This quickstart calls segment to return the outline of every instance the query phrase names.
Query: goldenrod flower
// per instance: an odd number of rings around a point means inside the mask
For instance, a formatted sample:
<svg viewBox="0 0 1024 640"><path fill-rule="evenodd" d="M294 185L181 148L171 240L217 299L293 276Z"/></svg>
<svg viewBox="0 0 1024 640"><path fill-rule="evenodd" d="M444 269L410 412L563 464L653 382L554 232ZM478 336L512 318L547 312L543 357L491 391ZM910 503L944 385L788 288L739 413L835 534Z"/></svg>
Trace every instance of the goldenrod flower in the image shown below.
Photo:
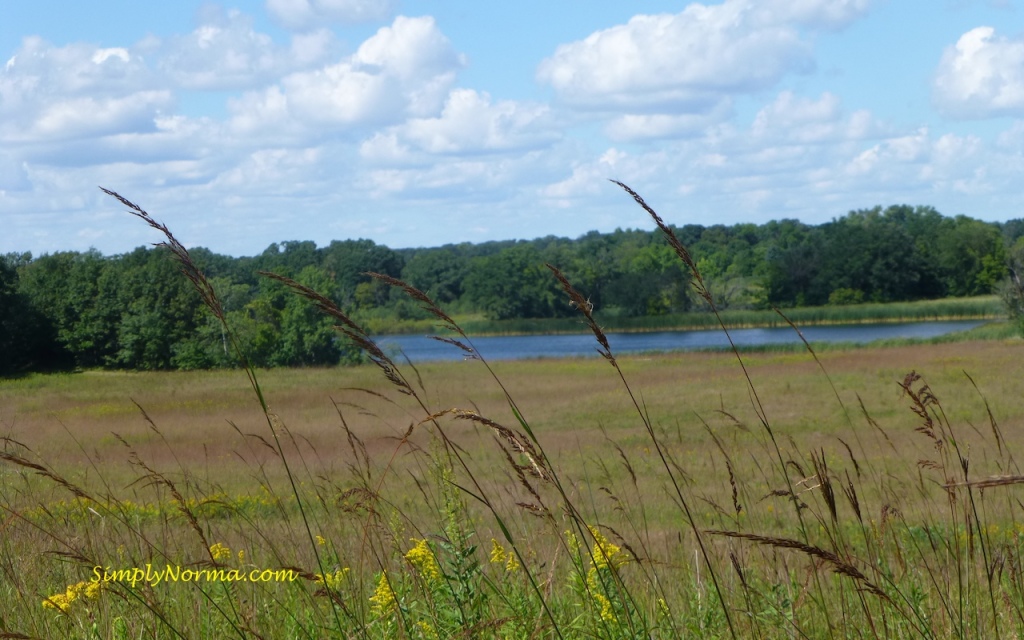
<svg viewBox="0 0 1024 640"><path fill-rule="evenodd" d="M505 568L507 572L512 573L516 571L520 568L520 564L515 554L513 553L507 553L507 559L505 564Z"/></svg>
<svg viewBox="0 0 1024 640"><path fill-rule="evenodd" d="M99 597L102 586L100 582L88 582L82 581L67 587L64 593L56 594L42 601L42 607L57 609L65 613L69 611L73 603L81 597L84 596L89 599L94 599Z"/></svg>
<svg viewBox="0 0 1024 640"><path fill-rule="evenodd" d="M434 628L429 622L425 621L417 621L416 626L420 628L421 633L423 637L432 640L436 640L438 637L437 631Z"/></svg>
<svg viewBox="0 0 1024 640"><path fill-rule="evenodd" d="M318 583L323 584L332 589L338 590L350 570L347 566L332 573L322 574L315 574L315 581Z"/></svg>
<svg viewBox="0 0 1024 640"><path fill-rule="evenodd" d="M519 569L520 565L516 556L512 551L506 551L503 547L497 540L492 538L492 548L490 556L490 562L496 564L504 564L507 572L514 572Z"/></svg>
<svg viewBox="0 0 1024 640"><path fill-rule="evenodd" d="M372 613L380 617L386 615L394 610L396 606L395 594L390 585L387 578L386 571L382 571L380 579L373 595L368 599L374 605L370 608Z"/></svg>
<svg viewBox="0 0 1024 640"><path fill-rule="evenodd" d="M490 562L494 564L502 564L506 562L507 553L501 544L496 539L492 538L492 549L490 555Z"/></svg>
<svg viewBox="0 0 1024 640"><path fill-rule="evenodd" d="M56 594L42 601L42 606L45 608L50 608L57 609L65 613L66 613L70 610L70 603L62 592L61 594Z"/></svg>
<svg viewBox="0 0 1024 640"><path fill-rule="evenodd" d="M442 573L434 554L428 545L425 539L410 539L415 544L404 556L418 571L427 583L439 582L442 578Z"/></svg>
<svg viewBox="0 0 1024 640"><path fill-rule="evenodd" d="M620 547L610 542L596 527L590 526L589 529L594 539L594 545L591 551L593 565L599 569L611 567L614 568L619 566L624 563L626 559L620 556Z"/></svg>
<svg viewBox="0 0 1024 640"><path fill-rule="evenodd" d="M600 617L607 622L615 622L616 618L610 601L601 591L602 588L597 578L597 569L592 567L588 572L587 579L587 583L591 594L595 601L601 606Z"/></svg>
<svg viewBox="0 0 1024 640"><path fill-rule="evenodd" d="M91 581L87 583L79 583L82 584L86 584L84 591L87 598L91 599L95 599L99 597L102 587L102 583L98 581Z"/></svg>
<svg viewBox="0 0 1024 640"><path fill-rule="evenodd" d="M211 546L209 550L212 557L215 561L219 561L222 559L231 557L232 555L230 548L220 543L216 543Z"/></svg>

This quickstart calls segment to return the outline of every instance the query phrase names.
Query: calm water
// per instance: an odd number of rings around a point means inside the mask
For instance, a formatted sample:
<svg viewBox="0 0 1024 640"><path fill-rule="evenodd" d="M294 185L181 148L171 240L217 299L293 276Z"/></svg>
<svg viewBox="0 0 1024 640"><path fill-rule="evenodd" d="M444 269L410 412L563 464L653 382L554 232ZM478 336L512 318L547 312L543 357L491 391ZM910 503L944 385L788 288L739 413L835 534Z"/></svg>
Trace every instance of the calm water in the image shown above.
<svg viewBox="0 0 1024 640"><path fill-rule="evenodd" d="M586 334L477 337L472 340L482 355L489 360L521 359L525 358L595 356L597 344L593 336ZM840 342L863 343L892 338L928 338L979 326L982 321L939 321L892 324L821 326L800 329L809 342ZM721 330L699 330L640 333L607 333L614 354L688 350L729 346ZM377 336L376 341L387 352L397 354L400 349L414 362L463 359L463 353L453 346L419 335ZM791 343L801 341L791 328L730 329L735 344L746 346Z"/></svg>

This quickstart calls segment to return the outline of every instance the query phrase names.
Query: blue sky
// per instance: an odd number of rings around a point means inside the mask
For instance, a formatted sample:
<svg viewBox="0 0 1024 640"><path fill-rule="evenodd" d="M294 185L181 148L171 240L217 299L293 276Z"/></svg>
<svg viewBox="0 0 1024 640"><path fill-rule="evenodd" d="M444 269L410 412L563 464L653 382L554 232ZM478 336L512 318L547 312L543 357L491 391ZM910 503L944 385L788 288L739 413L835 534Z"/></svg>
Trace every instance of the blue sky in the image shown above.
<svg viewBox="0 0 1024 640"><path fill-rule="evenodd" d="M395 248L582 233L652 225L609 178L632 185L672 224L727 224L792 218L818 224L858 208L901 203L933 205L942 212L995 220L1024 217L1024 21L1021 2L1010 0L728 0L712 2L573 0L492 3L458 0L274 0L227 3L38 0L3 4L0 19L0 253L96 249L112 255L158 240L96 186L109 187L141 205L170 227L184 243L234 255L254 255L276 241L369 238Z"/></svg>

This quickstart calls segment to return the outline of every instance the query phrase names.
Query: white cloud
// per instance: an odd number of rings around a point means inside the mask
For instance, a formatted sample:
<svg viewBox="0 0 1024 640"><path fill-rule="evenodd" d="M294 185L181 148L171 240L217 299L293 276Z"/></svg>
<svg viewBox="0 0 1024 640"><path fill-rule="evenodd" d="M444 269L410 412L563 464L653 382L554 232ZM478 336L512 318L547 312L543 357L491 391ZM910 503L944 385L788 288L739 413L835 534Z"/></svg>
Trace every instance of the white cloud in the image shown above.
<svg viewBox="0 0 1024 640"><path fill-rule="evenodd" d="M601 194L609 179L615 179L629 183L640 180L649 180L665 168L665 158L661 152L647 152L640 154L634 154L612 147L606 150L593 160L577 164L569 177L560 181L548 184L540 189L541 197L555 199L562 208L574 203L579 204L579 198L585 196L595 196Z"/></svg>
<svg viewBox="0 0 1024 640"><path fill-rule="evenodd" d="M728 0L719 5L690 4L679 14L637 15L626 24L593 33L583 40L559 46L554 54L539 65L538 80L553 87L564 102L574 106L593 109L615 109L669 112L706 110L718 105L724 95L756 91L773 86L787 73L809 71L813 66L810 47L793 25L770 18L772 13L752 10L753 0Z"/></svg>
<svg viewBox="0 0 1024 640"><path fill-rule="evenodd" d="M271 194L278 195L301 193L308 188L310 182L316 181L321 172L319 166L322 159L322 150L315 148L305 149L260 149L249 155L235 166L220 174L210 185L214 190L221 190L225 193L238 193L243 192L249 197Z"/></svg>
<svg viewBox="0 0 1024 640"><path fill-rule="evenodd" d="M437 112L464 61L437 27L432 17L410 18L399 16L391 26L382 28L360 46L353 55L339 62L316 70L293 73L284 77L279 84L257 92L251 92L229 103L233 114L231 125L234 130L243 133L304 130L322 136L325 127L337 129L361 125L394 123L407 116L433 115Z"/></svg>
<svg viewBox="0 0 1024 640"><path fill-rule="evenodd" d="M934 78L933 95L937 107L945 114L961 118L984 118L1005 115L1024 115L1024 37L1011 38L997 36L994 27L981 26L964 33L955 44L944 51Z"/></svg>
<svg viewBox="0 0 1024 640"><path fill-rule="evenodd" d="M156 114L171 104L171 94L167 91L143 91L119 98L93 98L85 97L69 99L44 107L38 115L27 135L35 139L68 139L87 136L96 136L150 127Z"/></svg>
<svg viewBox="0 0 1024 640"><path fill-rule="evenodd" d="M756 115L751 128L752 137L763 143L767 139L799 144L816 143L846 139L860 139L883 134L885 129L867 110L860 110L845 118L840 99L834 94L825 91L818 100L797 96L789 91L782 91L773 102L761 109Z"/></svg>
<svg viewBox="0 0 1024 640"><path fill-rule="evenodd" d="M0 72L0 144L19 144L70 140L152 127L153 118L174 105L171 91L159 88L142 59L125 48L100 48L83 44L55 47L37 38L28 38Z"/></svg>
<svg viewBox="0 0 1024 640"><path fill-rule="evenodd" d="M841 30L866 14L870 8L871 0L760 0L754 7L763 13L761 19L767 22L792 22L811 28L831 30Z"/></svg>
<svg viewBox="0 0 1024 640"><path fill-rule="evenodd" d="M101 65L108 59L112 57L116 58L124 63L130 62L131 57L127 50L123 48L117 47L118 48L97 49L91 58L91 60L94 64Z"/></svg>
<svg viewBox="0 0 1024 640"><path fill-rule="evenodd" d="M619 142L661 140L702 135L715 126L728 120L733 115L732 100L724 99L704 113L662 114L626 114L618 116L607 122L604 128L605 135L613 141Z"/></svg>
<svg viewBox="0 0 1024 640"><path fill-rule="evenodd" d="M273 19L286 28L294 30L304 30L327 22L348 23L369 22L383 20L391 15L394 3L390 0L267 0L266 9Z"/></svg>
<svg viewBox="0 0 1024 640"><path fill-rule="evenodd" d="M0 115L41 97L47 98L74 95L114 95L142 88L155 88L156 84L142 58L122 48L105 49L82 43L56 47L37 37L24 38L21 48L8 60L0 75Z"/></svg>
<svg viewBox="0 0 1024 640"><path fill-rule="evenodd" d="M171 38L160 44L158 66L175 85L189 89L211 90L242 89L263 85L286 73L309 67L324 61L333 48L334 40L330 32L323 29L295 35L290 48L276 44L269 35L255 31L250 17L236 10L224 14L216 11L204 12L205 21L188 35Z"/></svg>
<svg viewBox="0 0 1024 640"><path fill-rule="evenodd" d="M876 144L860 153L847 164L847 172L852 175L862 175L873 173L880 176L888 172L894 165L911 164L917 164L923 161L931 145L927 127L922 127L912 134L892 138Z"/></svg>
<svg viewBox="0 0 1024 640"><path fill-rule="evenodd" d="M507 100L493 103L488 94L468 89L456 89L451 92L439 116L431 118L414 118L383 133L379 133L362 144L360 152L363 157L383 163L408 160L413 149L428 154L458 154L520 150L554 142L559 136L553 126L550 110L548 106Z"/></svg>

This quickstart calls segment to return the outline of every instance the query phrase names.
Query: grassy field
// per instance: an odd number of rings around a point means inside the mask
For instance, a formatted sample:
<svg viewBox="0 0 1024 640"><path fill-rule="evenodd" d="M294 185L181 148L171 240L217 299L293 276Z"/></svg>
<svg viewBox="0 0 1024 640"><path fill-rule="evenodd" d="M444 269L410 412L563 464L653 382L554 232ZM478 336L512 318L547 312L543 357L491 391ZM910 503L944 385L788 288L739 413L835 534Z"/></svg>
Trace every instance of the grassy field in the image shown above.
<svg viewBox="0 0 1024 640"><path fill-rule="evenodd" d="M0 567L0 633L12 637L170 638L723 637L801 638L1020 637L1024 629L1024 526L1016 445L1024 432L1020 339L825 351L744 354L742 368L731 353L696 353L620 358L614 367L604 358L491 363L494 378L482 362L434 363L398 370L408 389L387 381L378 367L256 371L270 412L265 414L244 372L84 373L0 381ZM103 572L146 567L206 573L205 578L115 579Z"/></svg>

